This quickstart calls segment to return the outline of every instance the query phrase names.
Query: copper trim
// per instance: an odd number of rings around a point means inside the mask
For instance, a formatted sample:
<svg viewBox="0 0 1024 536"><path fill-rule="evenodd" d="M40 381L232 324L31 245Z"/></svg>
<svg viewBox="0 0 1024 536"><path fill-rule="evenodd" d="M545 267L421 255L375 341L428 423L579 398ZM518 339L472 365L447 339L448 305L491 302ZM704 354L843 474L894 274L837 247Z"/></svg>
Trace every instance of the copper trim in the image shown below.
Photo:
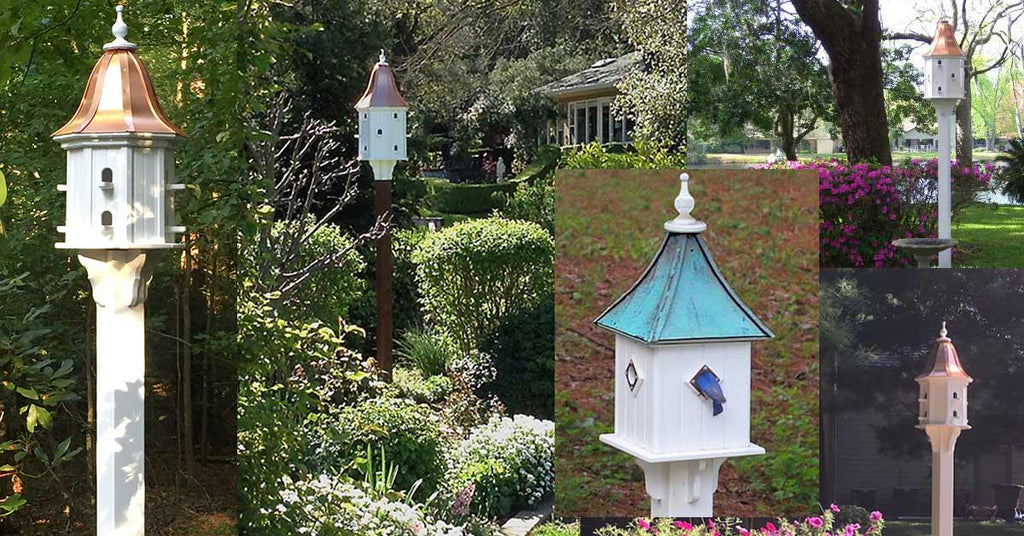
<svg viewBox="0 0 1024 536"><path fill-rule="evenodd" d="M947 20L939 21L931 48L926 57L934 56L951 57L966 57L958 43L955 36L953 27Z"/></svg>
<svg viewBox="0 0 1024 536"><path fill-rule="evenodd" d="M172 134L185 137L184 132L169 120L160 105L147 70L132 49L119 48L105 51L90 74L78 109L69 121L50 136L55 137L71 134L118 133ZM103 101L104 91L113 90L105 87L109 69L119 70L121 87L120 106L101 110L100 105Z"/></svg>
<svg viewBox="0 0 1024 536"><path fill-rule="evenodd" d="M379 107L394 107L407 108L407 102L399 91L392 71L387 63L377 63L372 71L368 85L364 93L355 106L356 108Z"/></svg>
<svg viewBox="0 0 1024 536"><path fill-rule="evenodd" d="M948 337L940 336L936 341L933 347L928 360L929 365L923 373L916 377L918 380L929 377L954 378L965 379L969 381L973 380L965 371L959 359L957 351Z"/></svg>

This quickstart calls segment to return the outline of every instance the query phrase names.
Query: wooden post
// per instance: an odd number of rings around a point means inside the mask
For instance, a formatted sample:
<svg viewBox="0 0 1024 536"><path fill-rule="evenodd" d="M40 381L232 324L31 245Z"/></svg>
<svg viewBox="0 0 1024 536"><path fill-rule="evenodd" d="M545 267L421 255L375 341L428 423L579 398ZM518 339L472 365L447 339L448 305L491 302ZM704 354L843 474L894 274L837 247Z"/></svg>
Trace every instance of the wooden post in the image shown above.
<svg viewBox="0 0 1024 536"><path fill-rule="evenodd" d="M393 275L393 260L390 229L376 240L376 275L375 286L377 298L377 319L376 336L377 350L376 359L386 381L390 381L393 361L393 303L392 299ZM379 218L390 213L392 200L392 180L375 180L375 215Z"/></svg>

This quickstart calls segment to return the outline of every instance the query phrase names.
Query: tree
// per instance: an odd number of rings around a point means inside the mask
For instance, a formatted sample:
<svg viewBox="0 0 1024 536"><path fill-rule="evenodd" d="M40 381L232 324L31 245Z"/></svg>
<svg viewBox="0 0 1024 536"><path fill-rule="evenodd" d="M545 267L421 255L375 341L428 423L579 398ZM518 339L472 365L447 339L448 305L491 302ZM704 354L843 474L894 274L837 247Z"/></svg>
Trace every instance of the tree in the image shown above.
<svg viewBox="0 0 1024 536"><path fill-rule="evenodd" d="M1011 76L1011 72L1017 68L1015 57L999 68L984 75L976 76L973 81L972 98L972 113L973 129L983 134L986 142L986 150L995 151L995 140L1001 134L1015 129L1014 118L1015 106Z"/></svg>
<svg viewBox="0 0 1024 536"><path fill-rule="evenodd" d="M881 56L882 31L879 16L879 0L791 0L801 19L812 29L830 58L833 91L848 159L852 164L871 160L890 165L892 161L888 133L888 124L883 86L883 72Z"/></svg>
<svg viewBox="0 0 1024 536"><path fill-rule="evenodd" d="M919 88L923 81L923 74L910 60L911 47L907 45L894 48L890 47L883 48L884 85L891 140L897 140L903 133L905 123L913 123L920 131L929 132L933 130L935 112L931 104L924 99L922 92Z"/></svg>
<svg viewBox="0 0 1024 536"><path fill-rule="evenodd" d="M796 161L799 143L824 121L834 121L834 107L827 68L817 56L818 44L814 36L784 10L784 2L776 0L772 6L746 2L709 2L696 5L690 34L692 68L689 109L691 124L709 129L704 133L724 138L746 136L745 127L752 126L778 138L788 159Z"/></svg>
<svg viewBox="0 0 1024 536"><path fill-rule="evenodd" d="M633 137L653 141L675 150L686 150L687 53L687 5L685 0L641 0L616 4L627 39L643 57L645 67L631 69L617 86L621 93L614 104L618 115L635 118L636 124Z"/></svg>
<svg viewBox="0 0 1024 536"><path fill-rule="evenodd" d="M973 162L973 142L972 99L974 78L1000 67L1009 59L1020 37L1013 34L1014 25L1024 16L1024 0L974 0L969 7L967 0L947 0L946 5L922 11L919 18L923 23L932 24L941 18L947 6L952 16L951 22L958 37L958 42L966 57L964 77L964 99L959 105L956 112L957 124L956 159L962 163ZM928 33L918 32L897 32L886 35L887 39L916 41L922 43L930 43L934 37ZM990 62L977 62L982 50L991 43L1001 44L999 53Z"/></svg>

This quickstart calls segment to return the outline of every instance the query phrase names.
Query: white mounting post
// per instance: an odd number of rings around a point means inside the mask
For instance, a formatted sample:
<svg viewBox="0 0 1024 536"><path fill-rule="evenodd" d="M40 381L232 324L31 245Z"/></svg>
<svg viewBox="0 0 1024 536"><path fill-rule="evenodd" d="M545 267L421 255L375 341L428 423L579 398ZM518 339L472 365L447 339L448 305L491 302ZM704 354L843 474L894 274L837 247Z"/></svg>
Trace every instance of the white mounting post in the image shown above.
<svg viewBox="0 0 1024 536"><path fill-rule="evenodd" d="M951 166L950 162L951 156L953 134L955 130L955 111L957 102L953 100L933 100L937 113L938 145L938 239L951 239ZM938 252L938 268L951 268L952 248Z"/></svg>
<svg viewBox="0 0 1024 536"><path fill-rule="evenodd" d="M80 262L87 270L97 310L96 393L97 536L143 536L145 532L144 423L145 363L145 310L144 305L158 250L83 250L79 255Z"/></svg>
<svg viewBox="0 0 1024 536"><path fill-rule="evenodd" d="M637 464L644 470L646 490L651 499L651 517L711 517L713 513L713 496L718 486L718 472L726 457L669 462L653 463L636 460Z"/></svg>
<svg viewBox="0 0 1024 536"><path fill-rule="evenodd" d="M931 536L953 536L953 500L954 478L954 453L956 441L963 428L940 425L924 425L923 427L931 443L932 457L931 531Z"/></svg>

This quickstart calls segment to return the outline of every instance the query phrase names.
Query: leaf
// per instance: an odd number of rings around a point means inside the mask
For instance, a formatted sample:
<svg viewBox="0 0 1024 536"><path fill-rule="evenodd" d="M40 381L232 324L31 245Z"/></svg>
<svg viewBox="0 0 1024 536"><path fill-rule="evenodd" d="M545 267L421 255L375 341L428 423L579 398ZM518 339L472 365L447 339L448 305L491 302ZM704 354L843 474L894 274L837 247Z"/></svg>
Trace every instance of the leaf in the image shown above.
<svg viewBox="0 0 1024 536"><path fill-rule="evenodd" d="M30 433L34 433L37 425L39 425L48 430L52 427L52 416L49 411L39 406L33 404L29 406L26 424L27 429Z"/></svg>
<svg viewBox="0 0 1024 536"><path fill-rule="evenodd" d="M7 197L7 186L5 177L1 169L0 171L0 206L3 206L5 204Z"/></svg>
<svg viewBox="0 0 1024 536"><path fill-rule="evenodd" d="M37 446L33 448L33 454L46 465L50 465L50 459L47 454L43 451L41 447Z"/></svg>
<svg viewBox="0 0 1024 536"><path fill-rule="evenodd" d="M17 387L16 390L17 392L26 398L33 400L39 400L39 395L33 387Z"/></svg>
<svg viewBox="0 0 1024 536"><path fill-rule="evenodd" d="M54 461L61 459L68 451L70 446L71 438L72 437L68 437L58 445L54 453Z"/></svg>

